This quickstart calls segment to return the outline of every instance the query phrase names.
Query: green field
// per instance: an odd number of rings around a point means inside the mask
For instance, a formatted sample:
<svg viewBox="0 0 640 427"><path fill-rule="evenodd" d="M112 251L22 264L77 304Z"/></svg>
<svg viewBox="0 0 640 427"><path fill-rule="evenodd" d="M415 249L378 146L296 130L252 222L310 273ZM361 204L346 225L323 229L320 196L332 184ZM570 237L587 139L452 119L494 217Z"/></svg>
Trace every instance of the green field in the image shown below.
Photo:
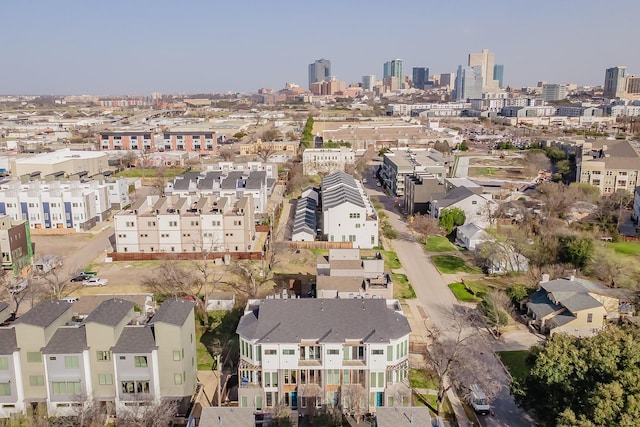
<svg viewBox="0 0 640 427"><path fill-rule="evenodd" d="M514 379L521 380L527 377L529 373L529 368L526 363L526 360L529 354L529 351L525 350L519 351L507 351L497 352L497 354Z"/></svg>
<svg viewBox="0 0 640 427"><path fill-rule="evenodd" d="M423 369L411 369L409 374L410 382L410 386L413 388L424 389L437 390L438 384L437 379L434 373L430 371Z"/></svg>
<svg viewBox="0 0 640 427"><path fill-rule="evenodd" d="M632 242L616 242L614 243L608 243L607 247L614 250L616 254L621 255L632 256L636 256L640 255L640 243Z"/></svg>
<svg viewBox="0 0 640 427"><path fill-rule="evenodd" d="M424 245L426 250L430 252L445 252L452 251L456 250L455 246L444 236L430 236L427 240L426 244Z"/></svg>
<svg viewBox="0 0 640 427"><path fill-rule="evenodd" d="M403 266L402 265L397 255L394 251L382 250L379 252L383 255L385 262L385 269L388 271L399 269Z"/></svg>
<svg viewBox="0 0 640 427"><path fill-rule="evenodd" d="M478 268L467 265L463 259L459 257L451 255L436 255L431 257L431 259L441 273L446 274L452 274L460 272L479 274L483 271Z"/></svg>
<svg viewBox="0 0 640 427"><path fill-rule="evenodd" d="M394 286L394 290L393 295L395 299L412 299L417 297L413 288L409 282L407 276L403 274L391 273L392 278Z"/></svg>
<svg viewBox="0 0 640 427"><path fill-rule="evenodd" d="M188 171L188 169L182 168L170 168L166 169L152 168L131 168L120 171L113 176L119 177L136 178L151 178L158 177L160 170L165 178L174 178L175 176L183 174Z"/></svg>
<svg viewBox="0 0 640 427"><path fill-rule="evenodd" d="M464 284L458 282L456 283L452 283L448 285L451 290L458 301L465 302L480 302L481 298L470 293L467 289Z"/></svg>

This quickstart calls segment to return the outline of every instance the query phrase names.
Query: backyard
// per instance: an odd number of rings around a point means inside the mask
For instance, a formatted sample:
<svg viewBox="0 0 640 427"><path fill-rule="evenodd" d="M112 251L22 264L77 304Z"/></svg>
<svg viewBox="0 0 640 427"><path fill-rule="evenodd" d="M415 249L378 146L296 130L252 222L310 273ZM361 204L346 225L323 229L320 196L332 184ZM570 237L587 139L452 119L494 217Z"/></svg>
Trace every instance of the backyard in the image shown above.
<svg viewBox="0 0 640 427"><path fill-rule="evenodd" d="M431 257L431 259L440 272L444 274L453 274L462 272L464 273L477 274L481 274L482 270L476 267L471 266L466 263L463 259L457 256L451 255L436 255Z"/></svg>
<svg viewBox="0 0 640 427"><path fill-rule="evenodd" d="M424 246L425 250L429 252L446 252L453 251L457 250L455 246L449 241L447 237L443 236L431 236L427 238L427 242Z"/></svg>
<svg viewBox="0 0 640 427"><path fill-rule="evenodd" d="M530 353L528 350L521 350L519 351L502 351L496 353L513 378L517 380L523 380L529 373L529 368L526 361Z"/></svg>

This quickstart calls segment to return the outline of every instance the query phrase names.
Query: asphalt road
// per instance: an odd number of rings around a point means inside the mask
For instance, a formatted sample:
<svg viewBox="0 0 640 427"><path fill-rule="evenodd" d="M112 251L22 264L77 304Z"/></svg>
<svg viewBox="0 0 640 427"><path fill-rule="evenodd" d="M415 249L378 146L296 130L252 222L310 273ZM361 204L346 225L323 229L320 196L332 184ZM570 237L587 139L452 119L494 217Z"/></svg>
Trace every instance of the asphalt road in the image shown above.
<svg viewBox="0 0 640 427"><path fill-rule="evenodd" d="M381 193L381 188L375 186L376 178L371 173L367 174L368 183L366 184L369 195L377 195L385 207L391 224L398 233L398 238L392 242L393 246L414 289L419 300L425 309L432 323L445 333L450 330L451 314L454 306L459 305L444 279L428 257L424 253L423 249L413 236L394 206L394 198ZM503 385L502 390L493 400L492 404L495 408L495 414L491 416L479 417L483 426L509 427L528 426L534 425L534 421L516 405L508 390L510 381L494 353L483 348L477 348L475 356L484 360L494 374L495 379ZM477 330L467 332L479 334Z"/></svg>

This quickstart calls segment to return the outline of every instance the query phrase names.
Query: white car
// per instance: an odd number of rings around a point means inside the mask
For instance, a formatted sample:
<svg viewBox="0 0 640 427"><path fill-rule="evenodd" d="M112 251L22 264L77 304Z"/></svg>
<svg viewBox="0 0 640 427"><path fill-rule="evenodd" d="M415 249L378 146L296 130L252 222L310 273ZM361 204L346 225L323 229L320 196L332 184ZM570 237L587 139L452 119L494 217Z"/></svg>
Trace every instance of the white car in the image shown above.
<svg viewBox="0 0 640 427"><path fill-rule="evenodd" d="M108 279L102 279L97 277L93 277L87 279L82 282L82 285L86 287L97 286L101 287L107 285L108 281Z"/></svg>

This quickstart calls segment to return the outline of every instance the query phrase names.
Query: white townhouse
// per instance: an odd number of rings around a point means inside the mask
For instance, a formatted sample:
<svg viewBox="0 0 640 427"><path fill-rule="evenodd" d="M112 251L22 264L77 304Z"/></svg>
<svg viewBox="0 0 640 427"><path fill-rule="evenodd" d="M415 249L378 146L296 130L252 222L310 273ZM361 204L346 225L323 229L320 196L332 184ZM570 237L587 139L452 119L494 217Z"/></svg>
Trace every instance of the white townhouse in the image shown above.
<svg viewBox="0 0 640 427"><path fill-rule="evenodd" d="M238 395L240 406L268 412L278 405L283 405L304 414L313 414L320 408L342 407L345 413L373 413L378 406L410 406L410 390L408 383L410 326L397 300L368 299L267 299L249 301L237 329L239 337L241 358L239 368L240 385Z"/></svg>
<svg viewBox="0 0 640 427"><path fill-rule="evenodd" d="M321 189L323 220L323 233L329 242L352 242L354 248L369 249L378 245L378 219L377 214L370 200L363 187L361 182L355 180L352 176L340 171L322 178Z"/></svg>

